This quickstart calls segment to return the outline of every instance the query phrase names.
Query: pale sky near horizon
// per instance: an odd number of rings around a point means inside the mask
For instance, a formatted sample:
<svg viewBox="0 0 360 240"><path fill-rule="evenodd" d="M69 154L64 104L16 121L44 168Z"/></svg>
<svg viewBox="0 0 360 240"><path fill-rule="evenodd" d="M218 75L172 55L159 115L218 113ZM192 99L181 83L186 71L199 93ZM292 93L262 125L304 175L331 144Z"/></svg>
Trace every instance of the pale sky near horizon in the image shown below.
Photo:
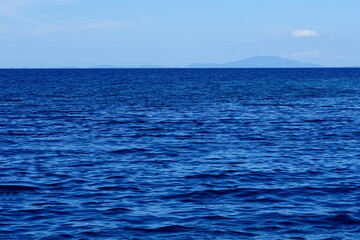
<svg viewBox="0 0 360 240"><path fill-rule="evenodd" d="M354 0L238 0L184 0L178 1L162 0L0 0L0 68L17 67L88 67L106 64L122 66L154 65L180 67L193 63L223 63L255 56L276 56L328 66L351 66L360 65L360 0Z"/></svg>

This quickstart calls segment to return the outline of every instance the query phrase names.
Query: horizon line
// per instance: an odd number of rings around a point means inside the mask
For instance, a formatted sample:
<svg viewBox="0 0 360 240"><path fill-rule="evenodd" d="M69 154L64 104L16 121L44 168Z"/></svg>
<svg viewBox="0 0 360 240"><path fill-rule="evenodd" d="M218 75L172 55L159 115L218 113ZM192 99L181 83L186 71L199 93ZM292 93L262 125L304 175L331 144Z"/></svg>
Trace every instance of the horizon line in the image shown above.
<svg viewBox="0 0 360 240"><path fill-rule="evenodd" d="M326 69L337 68L360 68L360 66L331 66L333 67L325 66L321 66L317 67L107 67L103 68L95 67L14 67L4 68L0 67L0 70L96 70L109 70L114 69L112 70L125 69L321 69L328 68Z"/></svg>

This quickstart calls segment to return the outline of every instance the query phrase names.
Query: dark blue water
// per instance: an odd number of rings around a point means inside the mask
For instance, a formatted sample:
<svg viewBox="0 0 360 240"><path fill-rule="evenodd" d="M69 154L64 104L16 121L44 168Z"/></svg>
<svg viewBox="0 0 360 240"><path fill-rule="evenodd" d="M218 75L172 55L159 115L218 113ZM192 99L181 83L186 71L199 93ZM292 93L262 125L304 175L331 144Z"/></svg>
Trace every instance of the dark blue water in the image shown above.
<svg viewBox="0 0 360 240"><path fill-rule="evenodd" d="M0 70L0 239L269 239L360 239L360 69L196 69L124 70Z"/></svg>

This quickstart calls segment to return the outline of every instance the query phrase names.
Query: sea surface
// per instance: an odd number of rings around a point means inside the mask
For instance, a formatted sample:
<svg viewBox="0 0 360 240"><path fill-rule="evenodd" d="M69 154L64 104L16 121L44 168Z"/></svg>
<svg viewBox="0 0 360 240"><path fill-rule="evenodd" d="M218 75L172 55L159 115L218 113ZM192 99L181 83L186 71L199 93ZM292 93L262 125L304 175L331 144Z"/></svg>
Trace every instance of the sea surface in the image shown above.
<svg viewBox="0 0 360 240"><path fill-rule="evenodd" d="M0 239L174 239L178 240L225 239L318 239L323 240L360 239L360 69L102 69L0 70Z"/></svg>

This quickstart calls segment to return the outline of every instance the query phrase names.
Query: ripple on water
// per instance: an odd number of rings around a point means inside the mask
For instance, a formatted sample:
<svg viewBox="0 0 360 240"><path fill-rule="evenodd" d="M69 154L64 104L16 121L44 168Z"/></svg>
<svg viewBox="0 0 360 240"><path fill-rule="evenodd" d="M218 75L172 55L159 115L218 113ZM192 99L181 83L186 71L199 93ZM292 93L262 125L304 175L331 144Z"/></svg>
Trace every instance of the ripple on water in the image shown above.
<svg viewBox="0 0 360 240"><path fill-rule="evenodd" d="M0 70L0 180L0 239L237 239L360 239L359 175L360 107L359 69L169 69L55 70Z"/></svg>

